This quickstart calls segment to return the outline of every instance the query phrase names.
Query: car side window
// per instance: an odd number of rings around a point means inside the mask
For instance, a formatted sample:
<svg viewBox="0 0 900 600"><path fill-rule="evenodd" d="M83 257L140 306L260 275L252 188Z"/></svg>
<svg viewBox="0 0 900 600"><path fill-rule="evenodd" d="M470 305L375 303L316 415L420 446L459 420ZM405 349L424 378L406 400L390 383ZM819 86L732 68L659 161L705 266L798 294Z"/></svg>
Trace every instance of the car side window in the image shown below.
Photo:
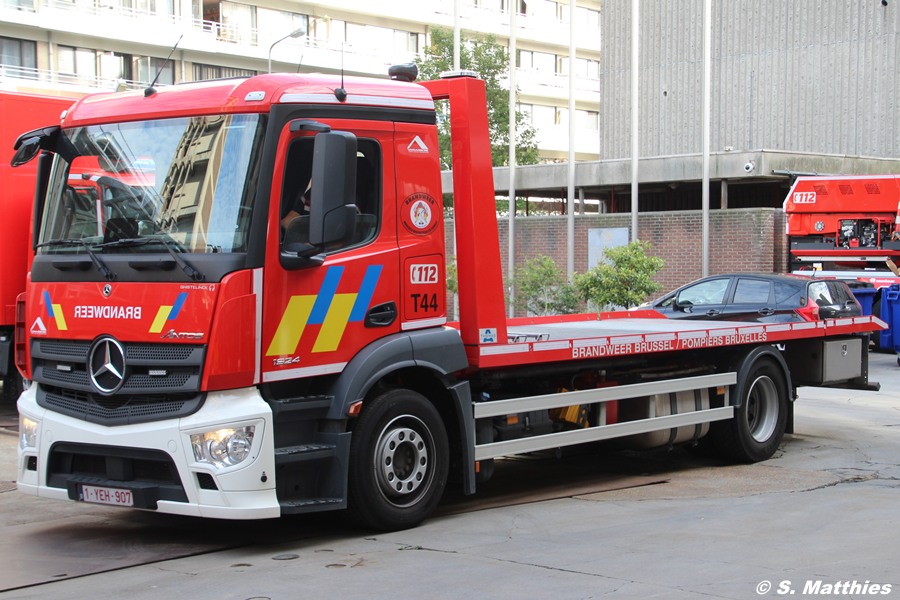
<svg viewBox="0 0 900 600"><path fill-rule="evenodd" d="M753 279L739 278L737 284L733 300L733 304L746 303L767 303L770 297L771 283L763 280Z"/></svg>
<svg viewBox="0 0 900 600"><path fill-rule="evenodd" d="M686 288L678 293L676 303L683 305L700 305L723 304L730 279L723 278L701 282Z"/></svg>
<svg viewBox="0 0 900 600"><path fill-rule="evenodd" d="M798 285L794 285L787 283L779 282L775 282L774 286L775 294L775 299L778 304L791 307L800 307L800 302L801 293L802 286Z"/></svg>
<svg viewBox="0 0 900 600"><path fill-rule="evenodd" d="M833 294L833 289L828 286L827 282L823 281L810 283L808 288L810 301L821 307L839 304L840 302L839 298L835 298Z"/></svg>
<svg viewBox="0 0 900 600"><path fill-rule="evenodd" d="M282 246L289 251L289 246L309 243L309 211L314 136L303 136L292 141L287 154L279 217L282 231ZM357 143L357 168L355 202L357 208L355 236L339 250L362 245L376 238L380 221L382 197L381 192L381 147L375 139L358 138Z"/></svg>

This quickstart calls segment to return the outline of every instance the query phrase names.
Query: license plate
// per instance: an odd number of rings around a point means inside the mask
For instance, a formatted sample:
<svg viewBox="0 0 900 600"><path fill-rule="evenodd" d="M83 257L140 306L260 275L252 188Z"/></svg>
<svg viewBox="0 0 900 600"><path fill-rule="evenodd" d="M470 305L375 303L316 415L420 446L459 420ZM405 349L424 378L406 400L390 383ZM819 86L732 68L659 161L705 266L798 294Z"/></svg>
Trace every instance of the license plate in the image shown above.
<svg viewBox="0 0 900 600"><path fill-rule="evenodd" d="M82 485L81 487L80 499L85 502L111 505L133 507L134 504L132 492L129 490Z"/></svg>

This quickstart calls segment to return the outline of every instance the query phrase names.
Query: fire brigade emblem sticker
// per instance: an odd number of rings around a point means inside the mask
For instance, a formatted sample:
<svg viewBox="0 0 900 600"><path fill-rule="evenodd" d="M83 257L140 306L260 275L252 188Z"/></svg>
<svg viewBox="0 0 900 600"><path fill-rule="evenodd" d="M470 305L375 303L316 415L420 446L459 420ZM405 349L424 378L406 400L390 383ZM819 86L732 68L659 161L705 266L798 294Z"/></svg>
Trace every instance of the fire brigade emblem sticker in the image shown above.
<svg viewBox="0 0 900 600"><path fill-rule="evenodd" d="M401 220L406 230L410 233L423 236L431 234L436 229L438 222L438 218L434 215L438 209L435 199L426 193L418 192L406 198L401 209Z"/></svg>

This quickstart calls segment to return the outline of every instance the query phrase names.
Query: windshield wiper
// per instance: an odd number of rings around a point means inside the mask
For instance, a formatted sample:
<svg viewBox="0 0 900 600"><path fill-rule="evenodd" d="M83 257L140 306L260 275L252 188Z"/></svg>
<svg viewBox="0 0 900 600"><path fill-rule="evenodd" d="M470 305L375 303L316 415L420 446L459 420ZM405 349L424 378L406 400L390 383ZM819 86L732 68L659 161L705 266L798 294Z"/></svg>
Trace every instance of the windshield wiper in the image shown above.
<svg viewBox="0 0 900 600"><path fill-rule="evenodd" d="M167 241L160 238L153 238L141 237L139 238L126 238L98 245L97 247L110 247L125 246L144 245L156 243L163 245L178 265L185 273L189 277L197 281L202 281L206 278L201 272L193 268L174 251Z"/></svg>
<svg viewBox="0 0 900 600"><path fill-rule="evenodd" d="M56 240L52 240L38 244L36 248L59 245L82 245L90 257L95 266L102 276L111 281L115 280L117 276L97 257L91 249L91 247L84 239L60 239Z"/></svg>

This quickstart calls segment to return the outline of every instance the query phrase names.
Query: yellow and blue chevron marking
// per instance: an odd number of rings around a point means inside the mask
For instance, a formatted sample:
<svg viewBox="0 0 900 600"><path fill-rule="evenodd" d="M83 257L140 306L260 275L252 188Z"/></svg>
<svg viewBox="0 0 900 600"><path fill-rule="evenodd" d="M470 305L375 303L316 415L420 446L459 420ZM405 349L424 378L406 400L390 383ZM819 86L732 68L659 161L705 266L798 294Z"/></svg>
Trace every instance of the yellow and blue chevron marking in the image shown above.
<svg viewBox="0 0 900 600"><path fill-rule="evenodd" d="M168 306L164 305L160 307L148 333L160 333L167 321L174 321L178 316L188 296L188 292L181 292L178 296L173 306Z"/></svg>
<svg viewBox="0 0 900 600"><path fill-rule="evenodd" d="M348 323L362 322L367 312L382 271L383 265L369 265L367 269L358 293L336 293L344 270L343 266L329 267L319 291L317 295L292 296L284 313L265 356L289 355L295 352L306 325L321 325L312 353L336 351Z"/></svg>
<svg viewBox="0 0 900 600"><path fill-rule="evenodd" d="M52 304L50 295L48 291L43 291L43 295L45 304L49 317L55 319L57 327L61 332L67 330L67 326L62 308L59 304Z"/></svg>

